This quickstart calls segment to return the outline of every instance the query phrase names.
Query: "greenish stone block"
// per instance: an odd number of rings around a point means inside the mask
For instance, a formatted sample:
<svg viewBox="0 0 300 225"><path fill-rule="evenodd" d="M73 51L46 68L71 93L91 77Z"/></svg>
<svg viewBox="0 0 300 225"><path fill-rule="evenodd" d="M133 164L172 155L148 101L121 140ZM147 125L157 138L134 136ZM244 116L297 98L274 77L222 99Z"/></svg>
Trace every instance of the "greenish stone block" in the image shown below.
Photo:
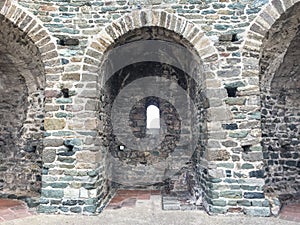
<svg viewBox="0 0 300 225"><path fill-rule="evenodd" d="M93 132L94 131L89 132L83 131L78 131L77 133L85 136L89 136L96 137L98 134L99 133L95 131Z"/></svg>
<svg viewBox="0 0 300 225"><path fill-rule="evenodd" d="M238 182L239 184L243 184L248 183L248 182L242 179L239 179Z"/></svg>
<svg viewBox="0 0 300 225"><path fill-rule="evenodd" d="M60 205L61 204L61 200L53 200L53 199L50 201L50 205Z"/></svg>
<svg viewBox="0 0 300 225"><path fill-rule="evenodd" d="M225 8L225 4L221 3L214 3L216 4L212 4L212 5L214 9L218 9Z"/></svg>
<svg viewBox="0 0 300 225"><path fill-rule="evenodd" d="M249 199L260 199L265 198L265 196L263 192L245 192L244 194L244 198Z"/></svg>
<svg viewBox="0 0 300 225"><path fill-rule="evenodd" d="M105 3L101 1L97 1L95 2L91 2L92 5L97 6L103 6L104 4Z"/></svg>
<svg viewBox="0 0 300 225"><path fill-rule="evenodd" d="M46 198L61 198L65 195L64 194L63 190L57 189L43 189L41 195Z"/></svg>
<svg viewBox="0 0 300 225"><path fill-rule="evenodd" d="M56 103L59 104L68 104L73 102L71 98L59 98L61 99L56 99Z"/></svg>
<svg viewBox="0 0 300 225"><path fill-rule="evenodd" d="M219 193L215 191L209 190L207 192L207 196L212 199L216 199L219 198Z"/></svg>
<svg viewBox="0 0 300 225"><path fill-rule="evenodd" d="M58 132L53 132L52 135L55 136L70 136L74 135L74 132L68 131L56 131Z"/></svg>
<svg viewBox="0 0 300 225"><path fill-rule="evenodd" d="M60 181L72 181L75 179L71 176L62 176L64 177L60 177L59 180Z"/></svg>
<svg viewBox="0 0 300 225"><path fill-rule="evenodd" d="M231 185L230 188L232 190L239 190L240 189L240 185Z"/></svg>
<svg viewBox="0 0 300 225"><path fill-rule="evenodd" d="M253 216L267 217L271 215L270 208L264 207L260 207L262 208L245 208L244 211L246 215Z"/></svg>
<svg viewBox="0 0 300 225"><path fill-rule="evenodd" d="M256 190L256 186L245 185L241 185L241 188L244 190L252 191Z"/></svg>
<svg viewBox="0 0 300 225"><path fill-rule="evenodd" d="M61 19L57 18L55 18L52 20L56 23L57 23L61 22Z"/></svg>
<svg viewBox="0 0 300 225"><path fill-rule="evenodd" d="M48 199L40 198L39 201L40 204L48 204L49 202L49 200Z"/></svg>
<svg viewBox="0 0 300 225"><path fill-rule="evenodd" d="M37 208L37 212L40 213L56 213L58 211L58 207L57 206L53 206L39 205Z"/></svg>
<svg viewBox="0 0 300 225"><path fill-rule="evenodd" d="M72 28L63 28L62 27L61 32L71 34L78 34L81 32L79 30Z"/></svg>
<svg viewBox="0 0 300 225"><path fill-rule="evenodd" d="M62 28L65 26L62 24L45 24L45 27L54 28Z"/></svg>
<svg viewBox="0 0 300 225"><path fill-rule="evenodd" d="M262 151L263 150L262 146L251 146L250 149L250 151Z"/></svg>
<svg viewBox="0 0 300 225"><path fill-rule="evenodd" d="M265 207L269 207L270 206L270 202L268 200L264 200L262 203L262 206Z"/></svg>
<svg viewBox="0 0 300 225"><path fill-rule="evenodd" d="M96 187L97 186L93 183L87 183L83 184L83 187L88 190L95 189Z"/></svg>
<svg viewBox="0 0 300 225"><path fill-rule="evenodd" d="M260 201L254 201L256 200L252 201L252 206L255 206L262 207L262 202Z"/></svg>
<svg viewBox="0 0 300 225"><path fill-rule="evenodd" d="M200 0L187 0L188 3L193 4L200 4L204 1Z"/></svg>
<svg viewBox="0 0 300 225"><path fill-rule="evenodd" d="M272 199L274 204L278 206L282 205L281 204L279 200L280 199L274 198Z"/></svg>
<svg viewBox="0 0 300 225"><path fill-rule="evenodd" d="M87 171L77 171L77 176L87 176Z"/></svg>
<svg viewBox="0 0 300 225"><path fill-rule="evenodd" d="M64 141L64 145L69 146L81 146L82 142L82 140L77 138L73 138L75 139L68 139Z"/></svg>
<svg viewBox="0 0 300 225"><path fill-rule="evenodd" d="M63 112L59 112L54 115L58 118L65 118L69 115L68 114Z"/></svg>
<svg viewBox="0 0 300 225"><path fill-rule="evenodd" d="M119 8L111 6L110 6L106 7L102 7L101 9L101 12L108 12L115 11Z"/></svg>
<svg viewBox="0 0 300 225"><path fill-rule="evenodd" d="M222 179L218 178L208 178L208 182L209 181L213 183L218 183L222 181Z"/></svg>
<svg viewBox="0 0 300 225"><path fill-rule="evenodd" d="M237 201L231 200L229 200L227 204L231 206L236 206L237 205Z"/></svg>
<svg viewBox="0 0 300 225"><path fill-rule="evenodd" d="M217 12L214 10L205 10L200 13L203 15L214 14Z"/></svg>
<svg viewBox="0 0 300 225"><path fill-rule="evenodd" d="M97 201L97 199L93 198L89 198L91 199L84 200L85 204L88 205L95 205Z"/></svg>
<svg viewBox="0 0 300 225"><path fill-rule="evenodd" d="M238 203L237 204L241 206L251 206L251 202L247 200L240 200L236 202Z"/></svg>
<svg viewBox="0 0 300 225"><path fill-rule="evenodd" d="M119 14L114 14L113 13L112 18L115 20L121 17L121 15Z"/></svg>
<svg viewBox="0 0 300 225"><path fill-rule="evenodd" d="M257 14L260 10L260 8L254 8L250 9L247 9L246 12L248 15L253 14Z"/></svg>
<svg viewBox="0 0 300 225"><path fill-rule="evenodd" d="M59 11L63 12L67 12L68 11L68 7L62 6L60 6L59 9Z"/></svg>
<svg viewBox="0 0 300 225"><path fill-rule="evenodd" d="M170 3L168 4L172 3L176 3L178 1L176 0L163 0L164 3Z"/></svg>
<svg viewBox="0 0 300 225"><path fill-rule="evenodd" d="M213 199L212 201L211 199L211 204L215 206L226 206L226 201L225 200L221 200Z"/></svg>
<svg viewBox="0 0 300 225"><path fill-rule="evenodd" d="M223 181L226 183L230 183L228 184L234 183L238 183L238 182L236 179L232 179L228 178Z"/></svg>
<svg viewBox="0 0 300 225"><path fill-rule="evenodd" d="M229 10L230 9L235 10L243 10L245 8L245 4L243 4L239 2L231 4L228 5Z"/></svg>
<svg viewBox="0 0 300 225"><path fill-rule="evenodd" d="M244 23L240 23L236 25L235 24L235 28L247 27L251 24L247 22Z"/></svg>
<svg viewBox="0 0 300 225"><path fill-rule="evenodd" d="M244 82L241 81L238 81L234 82L228 83L223 86L231 88L244 87L245 86Z"/></svg>
<svg viewBox="0 0 300 225"><path fill-rule="evenodd" d="M74 207L72 207L70 208L70 212L77 213L81 213L82 212L82 208L78 206Z"/></svg>
<svg viewBox="0 0 300 225"><path fill-rule="evenodd" d="M238 132L233 132L229 133L229 137L236 138L245 138L248 134L250 132L246 131L240 131Z"/></svg>
<svg viewBox="0 0 300 225"><path fill-rule="evenodd" d="M217 167L222 167L232 169L234 168L234 164L232 163L219 163L218 162Z"/></svg>
<svg viewBox="0 0 300 225"><path fill-rule="evenodd" d="M209 212L215 214L225 214L227 211L227 209L222 207L210 206L209 208Z"/></svg>
<svg viewBox="0 0 300 225"><path fill-rule="evenodd" d="M88 176L92 177L96 177L98 174L99 173L95 170L91 170L93 171L89 171L88 174L87 172Z"/></svg>
<svg viewBox="0 0 300 225"><path fill-rule="evenodd" d="M236 177L240 178L244 176L244 174L243 173L235 172L234 173L234 177Z"/></svg>
<svg viewBox="0 0 300 225"><path fill-rule="evenodd" d="M69 212L69 208L64 206L60 206L59 209L60 211L65 212Z"/></svg>
<svg viewBox="0 0 300 225"><path fill-rule="evenodd" d="M58 159L58 161L65 163L72 163L76 160L75 159L66 157L63 157L59 156Z"/></svg>
<svg viewBox="0 0 300 225"><path fill-rule="evenodd" d="M96 212L96 208L98 207L95 206L87 206L83 208L83 212L94 213Z"/></svg>
<svg viewBox="0 0 300 225"><path fill-rule="evenodd" d="M65 175L70 176L72 177L77 176L78 172L75 170L66 170L64 173Z"/></svg>
<svg viewBox="0 0 300 225"><path fill-rule="evenodd" d="M230 190L232 191L221 191L220 193L220 197L229 198L242 198L242 192L240 191L234 191Z"/></svg>
<svg viewBox="0 0 300 225"><path fill-rule="evenodd" d="M249 116L251 119L256 119L257 120L261 119L261 113L259 112L252 112L254 113L250 113Z"/></svg>
<svg viewBox="0 0 300 225"><path fill-rule="evenodd" d="M217 24L213 26L215 27L214 28L217 30L223 31L226 30L232 26L228 25L222 24Z"/></svg>
<svg viewBox="0 0 300 225"><path fill-rule="evenodd" d="M52 21L52 17L48 17L47 16L43 17L40 17L41 21L45 23L50 23Z"/></svg>
<svg viewBox="0 0 300 225"><path fill-rule="evenodd" d="M247 117L245 115L240 113L241 114L237 114L233 117L236 119L244 119Z"/></svg>
<svg viewBox="0 0 300 225"><path fill-rule="evenodd" d="M231 56L236 57L240 57L242 55L238 52L235 52L231 54L233 55Z"/></svg>
<svg viewBox="0 0 300 225"><path fill-rule="evenodd" d="M65 188L69 185L66 183L52 183L49 185L53 188Z"/></svg>
<svg viewBox="0 0 300 225"><path fill-rule="evenodd" d="M248 163L244 163L241 167L241 169L254 169L255 168L252 164Z"/></svg>

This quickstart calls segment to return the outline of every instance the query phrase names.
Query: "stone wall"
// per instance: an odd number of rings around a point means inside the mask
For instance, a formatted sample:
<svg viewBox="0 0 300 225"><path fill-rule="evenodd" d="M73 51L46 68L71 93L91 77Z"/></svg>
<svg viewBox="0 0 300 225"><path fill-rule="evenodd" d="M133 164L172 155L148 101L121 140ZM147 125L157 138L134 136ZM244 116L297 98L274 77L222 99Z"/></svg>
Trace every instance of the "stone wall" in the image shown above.
<svg viewBox="0 0 300 225"><path fill-rule="evenodd" d="M199 141L193 158L195 173L203 194L205 208L210 213L242 213L258 216L270 216L270 203L266 198L264 188L266 184L280 189L280 182L264 178L274 175L272 165L266 167L266 162L277 164L276 155L266 150L266 146L276 144L270 138L267 118L273 120L273 111L263 109L274 103L274 109L280 106L278 96L264 90L264 82L273 88L279 88L276 83L285 81L281 67L273 80L273 72L266 70L277 55L280 63L282 58L290 62L289 58L295 58L297 53L291 53L283 57L294 36L272 38L282 27L275 25L281 15L288 18L299 15L296 0L248 1L202 1L192 0L156 1L87 1L71 0L43 1L23 0L15 1L7 0L0 13L13 23L23 36L30 39L35 48L35 54L24 51L28 58L40 54L35 65L28 63L33 79L45 73L46 80L45 91L45 104L28 101L27 118L31 111L37 117L44 108L43 184L40 211L55 213L91 213L100 212L110 196L111 160L108 149L109 144L114 142L109 139L110 134L105 127L109 121L106 111L102 111L107 93L103 89L106 79L103 68L106 58L106 53L125 44L127 39L134 43L142 39L157 39L177 43L193 52L199 57L195 79L197 86L193 97L198 104L198 120L193 128L200 131ZM284 107L289 109L277 120L283 120L288 117L294 121L287 128L289 135L283 139L297 140L290 147L299 148L298 130L299 124L297 105L294 100L298 96L297 88L287 88L292 90L284 94L286 100L292 99L292 105L288 103ZM295 150L291 157L286 155L283 164L289 167L291 186L297 191L295 173L299 167L299 160ZM43 84L37 85L30 91L31 83L23 72L25 80L19 85L30 98L32 93L36 92L37 99L43 95ZM149 37L145 31L150 27L162 33ZM286 131L278 123L278 137ZM282 46L281 51L272 51L272 46ZM260 89L263 91L261 111ZM293 66L291 72L297 73L297 68ZM29 134L31 140L31 131L26 131L24 135ZM8 43L14 38L8 35ZM264 101L270 97L275 101ZM297 46L296 38L292 45ZM267 157L275 158L267 161Z"/></svg>

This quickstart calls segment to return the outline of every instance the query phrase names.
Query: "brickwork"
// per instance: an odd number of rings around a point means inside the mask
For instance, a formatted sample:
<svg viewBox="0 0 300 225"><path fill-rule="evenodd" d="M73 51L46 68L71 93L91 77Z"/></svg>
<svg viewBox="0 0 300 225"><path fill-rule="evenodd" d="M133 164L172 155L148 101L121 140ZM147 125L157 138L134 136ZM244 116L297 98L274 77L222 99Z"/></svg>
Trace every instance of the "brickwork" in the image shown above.
<svg viewBox="0 0 300 225"><path fill-rule="evenodd" d="M39 212L52 213L80 213L87 214L101 212L110 196L111 180L112 175L138 180L145 175L145 171L131 165L123 171L112 170L109 158L110 152L121 154L115 147L121 144L111 139L109 111L105 109L122 87L112 84L106 87L105 69L108 52L129 42L158 39L178 44L198 56L196 86L191 88L197 107L198 122L188 129L200 129L200 135L195 154L187 160L193 165L195 176L195 186L203 191L203 204L208 213L243 213L256 216L269 216L279 204L274 203L280 194L285 194L292 189L294 194L299 192L299 123L299 82L297 62L299 39L294 38L298 32L299 4L297 0L249 1L238 2L229 0L221 1L174 0L168 1L101 1L69 0L45 1L22 0L16 1L8 0L1 5L1 26L6 32L0 46L1 53L0 90L2 96L0 100L1 121L0 147L5 159L14 158L7 152L14 145L14 153L25 151L25 155L16 157L28 162L18 166L17 172L28 168L33 183L27 185L24 178L20 184L0 178L0 191L14 190L16 185L28 191L35 185L34 192L41 192ZM13 167L1 163L0 174L7 176ZM9 134L5 131L9 125L15 128ZM286 177L287 185L280 180L282 176ZM7 139L10 145L4 145L2 139ZM167 168L156 168L152 174ZM38 178L42 173L42 189ZM7 97L9 108L3 106ZM172 57L184 61L178 54ZM175 169L179 171L184 160ZM144 157L136 157L138 163ZM16 109L13 113L9 113L12 107ZM127 155L120 157L125 162ZM32 162L38 169L32 169ZM153 156L152 162L159 159ZM165 173L165 178L171 178ZM285 83L283 90L281 83Z"/></svg>

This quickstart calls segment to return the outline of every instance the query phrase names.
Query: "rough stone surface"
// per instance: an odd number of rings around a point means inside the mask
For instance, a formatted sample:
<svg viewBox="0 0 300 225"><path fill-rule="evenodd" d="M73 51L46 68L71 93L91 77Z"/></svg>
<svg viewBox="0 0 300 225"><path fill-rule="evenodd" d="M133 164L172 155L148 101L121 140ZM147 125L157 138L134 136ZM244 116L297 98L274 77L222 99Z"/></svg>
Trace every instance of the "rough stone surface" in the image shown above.
<svg viewBox="0 0 300 225"><path fill-rule="evenodd" d="M134 187L155 188L162 186L170 191L179 189L183 183L196 200L201 199L206 210L211 214L242 213L253 216L268 216L280 206L273 200L299 193L299 62L299 2L286 0L270 1L265 0L223 1L174 0L170 1L111 1L21 0L0 2L0 173L0 192L20 195L41 196L39 212L71 214L75 213L90 214L101 212L115 187L130 188ZM168 133L154 151L145 143L140 150L125 146L115 135L110 117L114 99L136 79L155 76L170 80L168 87L160 90L167 98L159 98L158 92L146 97L139 94L144 90L140 87L127 93L128 102L124 101L124 108L134 102L132 109L122 112L128 115L129 127L124 133L128 132L141 140L148 135L145 112L148 105L153 104L159 108L161 123ZM118 69L109 59L110 50L145 40L158 40L179 45L190 52L196 53L196 63L186 59L182 53L168 48L159 48L159 63L152 59L140 62L141 57L149 57L149 50L133 47L128 52L137 54L120 60L134 60ZM191 119L191 114L181 115L180 110L170 103L184 104L175 86L179 85L195 104L196 118L187 126L184 122ZM186 113L191 111L191 105L184 107ZM188 65L190 73L180 70ZM194 141L195 145L190 149L188 144ZM199 137L195 138L194 131L199 131ZM113 74L105 73L112 68ZM123 125L125 121L117 121Z"/></svg>

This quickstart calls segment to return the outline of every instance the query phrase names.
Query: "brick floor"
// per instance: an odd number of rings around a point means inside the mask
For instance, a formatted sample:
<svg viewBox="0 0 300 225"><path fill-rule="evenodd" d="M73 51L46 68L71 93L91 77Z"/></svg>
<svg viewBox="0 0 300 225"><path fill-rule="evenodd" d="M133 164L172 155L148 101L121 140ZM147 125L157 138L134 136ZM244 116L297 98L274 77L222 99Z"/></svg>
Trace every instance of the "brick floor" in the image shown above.
<svg viewBox="0 0 300 225"><path fill-rule="evenodd" d="M6 199L0 199L0 223L6 221L12 220L14 219L27 217L36 214L34 210L30 209L29 210L27 206L24 202L16 200Z"/></svg>
<svg viewBox="0 0 300 225"><path fill-rule="evenodd" d="M289 203L282 208L279 218L285 220L293 221L298 222L300 223L300 202L296 202L294 203Z"/></svg>
<svg viewBox="0 0 300 225"><path fill-rule="evenodd" d="M112 209L116 209L124 207L134 207L136 204L137 200L150 200L151 195L160 195L161 193L161 191L157 190L118 190L115 195L112 199L107 207L107 208Z"/></svg>

